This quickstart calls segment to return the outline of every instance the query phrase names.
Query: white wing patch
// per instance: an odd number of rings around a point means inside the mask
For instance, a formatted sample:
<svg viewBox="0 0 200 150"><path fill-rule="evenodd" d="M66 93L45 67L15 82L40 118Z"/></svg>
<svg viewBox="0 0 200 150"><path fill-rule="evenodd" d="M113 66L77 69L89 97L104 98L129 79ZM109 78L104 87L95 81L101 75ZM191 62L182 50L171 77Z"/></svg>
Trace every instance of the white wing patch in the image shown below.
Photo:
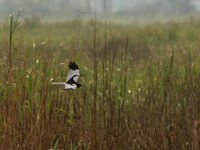
<svg viewBox="0 0 200 150"><path fill-rule="evenodd" d="M79 77L80 76L78 76L75 76L73 79L76 83Z"/></svg>
<svg viewBox="0 0 200 150"><path fill-rule="evenodd" d="M70 80L74 75L78 75L73 78L76 83L78 79L78 78L80 75L79 70L78 69L74 70L70 69L69 70L67 77L66 82Z"/></svg>
<svg viewBox="0 0 200 150"><path fill-rule="evenodd" d="M73 85L69 84L65 84L65 89L68 89L66 90L71 89L76 89L77 88L76 84L71 84Z"/></svg>

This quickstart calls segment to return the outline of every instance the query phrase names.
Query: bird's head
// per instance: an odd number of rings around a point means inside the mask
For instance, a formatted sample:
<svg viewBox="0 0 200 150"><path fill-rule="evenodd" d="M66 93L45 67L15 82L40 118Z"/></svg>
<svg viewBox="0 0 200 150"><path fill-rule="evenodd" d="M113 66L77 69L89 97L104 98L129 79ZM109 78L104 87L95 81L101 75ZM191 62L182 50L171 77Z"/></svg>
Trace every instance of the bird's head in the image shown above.
<svg viewBox="0 0 200 150"><path fill-rule="evenodd" d="M81 84L77 83L76 86L77 84L77 88L81 87Z"/></svg>

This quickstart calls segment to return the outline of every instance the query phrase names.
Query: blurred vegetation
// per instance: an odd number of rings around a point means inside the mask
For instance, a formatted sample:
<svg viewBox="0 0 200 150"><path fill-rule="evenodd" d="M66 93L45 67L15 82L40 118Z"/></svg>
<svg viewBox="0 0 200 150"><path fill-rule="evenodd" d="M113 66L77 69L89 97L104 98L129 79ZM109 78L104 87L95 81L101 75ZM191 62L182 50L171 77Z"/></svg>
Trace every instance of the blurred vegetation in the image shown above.
<svg viewBox="0 0 200 150"><path fill-rule="evenodd" d="M71 21L51 23L42 23L38 18L22 20L12 37L12 66L9 68L9 24L1 24L0 45L0 113L0 149L27 149L31 150L58 149L105 149L121 150L134 149L199 149L200 115L200 79L199 44L200 34L200 22L194 18L183 23L170 22L165 24L158 23L144 26L130 25L120 25L91 20L86 22L79 19ZM67 65L70 60L75 60L79 66L81 75L79 81L83 87L73 91L64 91L64 87L52 86L51 81L65 81L68 69Z"/></svg>

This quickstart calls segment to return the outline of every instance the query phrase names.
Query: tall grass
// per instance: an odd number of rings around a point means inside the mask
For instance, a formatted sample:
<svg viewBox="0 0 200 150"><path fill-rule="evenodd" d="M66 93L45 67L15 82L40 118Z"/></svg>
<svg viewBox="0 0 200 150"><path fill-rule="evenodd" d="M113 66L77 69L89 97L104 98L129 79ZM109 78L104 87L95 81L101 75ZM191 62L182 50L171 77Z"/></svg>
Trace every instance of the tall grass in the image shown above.
<svg viewBox="0 0 200 150"><path fill-rule="evenodd" d="M21 31L16 34L13 42L7 42L10 38L3 36L1 42L0 73L0 149L27 149L31 150L60 149L74 150L79 149L111 149L115 150L140 149L199 149L200 93L200 83L199 78L200 74L198 32L198 24L178 24L174 23L165 25L156 24L143 27L129 25L123 26L100 22L93 20L86 23L79 21L50 24L41 23L36 26L26 26L27 20L20 27ZM61 87L52 86L50 82L66 80L68 62L73 59L78 63L81 75L80 80L82 88L72 91L66 91ZM11 44L12 59L10 63L5 63L10 57L4 57L10 49L7 45ZM4 75L11 64L12 64L12 73L8 81ZM4 24L2 29L9 35L8 25ZM192 30L195 38L190 39Z"/></svg>
<svg viewBox="0 0 200 150"><path fill-rule="evenodd" d="M19 11L16 18L14 18L14 14L11 14L10 17L10 28L9 32L10 30L9 35L9 51L8 53L9 67L13 66L12 65L12 57L11 59L12 55L12 43L14 34L16 31L20 23L19 19L20 15L20 13Z"/></svg>

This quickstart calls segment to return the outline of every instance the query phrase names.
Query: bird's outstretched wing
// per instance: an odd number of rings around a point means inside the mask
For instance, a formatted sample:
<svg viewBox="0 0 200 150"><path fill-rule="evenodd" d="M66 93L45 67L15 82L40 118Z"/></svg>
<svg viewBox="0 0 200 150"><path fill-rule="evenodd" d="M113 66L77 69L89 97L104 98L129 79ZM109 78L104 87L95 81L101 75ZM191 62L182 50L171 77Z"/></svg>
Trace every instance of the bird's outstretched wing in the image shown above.
<svg viewBox="0 0 200 150"><path fill-rule="evenodd" d="M71 79L73 79L76 83L80 75L78 65L74 62L72 61L68 63L70 64L67 66L69 66L69 70L66 81L67 82Z"/></svg>

